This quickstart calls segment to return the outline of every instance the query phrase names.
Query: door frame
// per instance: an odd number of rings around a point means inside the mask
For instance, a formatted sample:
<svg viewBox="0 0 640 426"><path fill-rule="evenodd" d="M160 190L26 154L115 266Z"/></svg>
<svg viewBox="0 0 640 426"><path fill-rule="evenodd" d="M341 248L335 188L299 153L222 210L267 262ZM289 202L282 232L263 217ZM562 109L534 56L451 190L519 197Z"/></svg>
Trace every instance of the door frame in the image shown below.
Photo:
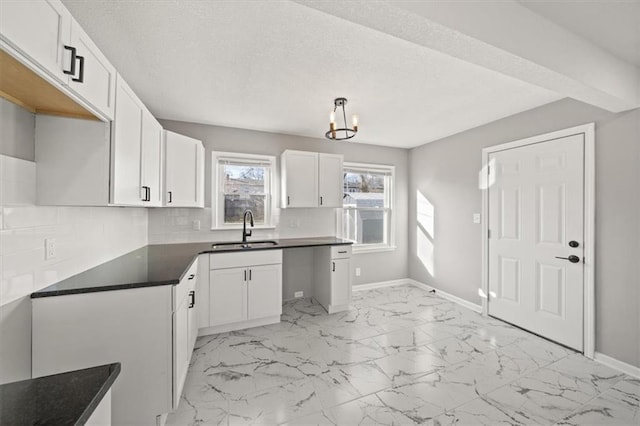
<svg viewBox="0 0 640 426"><path fill-rule="evenodd" d="M489 184L489 157L492 153L580 134L584 134L584 233L583 237L584 245L584 287L583 310L583 355L594 359L595 347L595 249L595 123L588 123L582 125L501 144L482 149L482 167L480 175L480 186L482 193L482 283L481 291L482 305L482 315L488 315L489 276L489 226L488 222L489 212L488 192Z"/></svg>

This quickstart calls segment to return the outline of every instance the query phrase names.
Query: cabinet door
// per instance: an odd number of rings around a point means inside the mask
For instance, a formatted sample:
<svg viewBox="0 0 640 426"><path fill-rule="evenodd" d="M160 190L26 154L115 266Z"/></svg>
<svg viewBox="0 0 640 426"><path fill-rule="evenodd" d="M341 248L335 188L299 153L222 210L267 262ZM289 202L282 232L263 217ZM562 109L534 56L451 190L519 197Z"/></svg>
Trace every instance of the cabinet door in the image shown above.
<svg viewBox="0 0 640 426"><path fill-rule="evenodd" d="M246 268L232 268L228 269L212 270L210 274L210 294L209 298L210 320L210 325L212 326L236 322L246 319L246 279L247 272Z"/></svg>
<svg viewBox="0 0 640 426"><path fill-rule="evenodd" d="M201 141L189 137L166 131L165 165L166 181L166 206L173 207L203 207L204 193L203 189L204 173L204 150Z"/></svg>
<svg viewBox="0 0 640 426"><path fill-rule="evenodd" d="M319 172L318 176L319 200L319 206L335 208L343 206L343 178L344 174L343 167L343 157L340 155L319 153Z"/></svg>
<svg viewBox="0 0 640 426"><path fill-rule="evenodd" d="M190 352L188 351L189 341L189 328L188 321L189 309L186 297L181 302L178 308L173 315L173 370L174 374L173 381L173 409L177 408L185 381L189 363Z"/></svg>
<svg viewBox="0 0 640 426"><path fill-rule="evenodd" d="M141 186L141 145L142 121L144 106L123 79L119 77L118 81L116 117L113 123L112 144L112 175L111 188L113 204L128 205L143 205L144 195Z"/></svg>
<svg viewBox="0 0 640 426"><path fill-rule="evenodd" d="M70 35L71 15L61 3L55 0L51 1L39 0L41 1L0 1L0 30L2 39L15 48L58 80L66 84L69 76L63 73L63 69L70 70L71 55L63 48L70 43Z"/></svg>
<svg viewBox="0 0 640 426"><path fill-rule="evenodd" d="M187 350L190 358L194 348L197 337L198 331L198 318L197 309L200 309L197 305L198 301L196 291L196 283L194 282L188 294L188 328L189 332Z"/></svg>
<svg viewBox="0 0 640 426"><path fill-rule="evenodd" d="M248 268L249 272L248 280L247 303L247 320L255 319L278 315L282 314L282 279L281 277L282 265L275 265L253 266Z"/></svg>
<svg viewBox="0 0 640 426"><path fill-rule="evenodd" d="M109 119L113 119L115 107L116 70L75 20L72 19L71 30L71 45L77 49L77 70L76 77L69 78L69 86L90 104L100 113Z"/></svg>
<svg viewBox="0 0 640 426"><path fill-rule="evenodd" d="M318 154L313 152L293 151L286 151L282 157L282 180L283 184L282 197L282 207L318 207Z"/></svg>
<svg viewBox="0 0 640 426"><path fill-rule="evenodd" d="M142 119L141 174L141 184L145 201L143 205L157 207L162 205L162 140L163 130L160 124L149 111L144 110Z"/></svg>
<svg viewBox="0 0 640 426"><path fill-rule="evenodd" d="M350 303L351 295L351 282L350 263L350 259L332 259L331 283L331 305L342 305Z"/></svg>

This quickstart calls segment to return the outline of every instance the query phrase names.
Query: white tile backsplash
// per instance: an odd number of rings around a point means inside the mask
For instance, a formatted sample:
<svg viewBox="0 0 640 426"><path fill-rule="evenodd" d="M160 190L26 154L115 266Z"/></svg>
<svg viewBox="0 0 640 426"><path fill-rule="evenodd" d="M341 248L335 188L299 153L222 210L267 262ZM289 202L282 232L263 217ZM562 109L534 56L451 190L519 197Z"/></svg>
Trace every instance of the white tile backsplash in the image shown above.
<svg viewBox="0 0 640 426"><path fill-rule="evenodd" d="M42 288L147 244L148 220L147 210L142 208L88 207L55 207L35 205L35 175L35 163L0 155L1 172L0 197L0 306L27 295ZM52 237L56 239L57 249L56 259L44 260L44 239ZM33 194L25 197L14 194Z"/></svg>
<svg viewBox="0 0 640 426"><path fill-rule="evenodd" d="M210 208L199 209L177 208L169 208L165 209L149 209L149 244L173 243L227 241L241 239L242 234L241 229L227 230L211 230L212 217ZM254 229L251 239L285 238L331 236L336 235L336 209L317 208L315 209L276 209L274 216L275 227L271 229ZM200 221L200 230L193 230L193 224L195 220Z"/></svg>

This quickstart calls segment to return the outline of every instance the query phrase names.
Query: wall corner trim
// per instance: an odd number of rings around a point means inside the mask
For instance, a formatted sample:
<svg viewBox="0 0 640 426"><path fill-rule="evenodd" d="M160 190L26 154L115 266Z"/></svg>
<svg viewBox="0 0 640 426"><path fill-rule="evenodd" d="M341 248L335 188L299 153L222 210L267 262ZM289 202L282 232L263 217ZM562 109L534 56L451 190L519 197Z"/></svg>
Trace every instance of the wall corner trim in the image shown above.
<svg viewBox="0 0 640 426"><path fill-rule="evenodd" d="M640 379L640 367L637 367L596 351L594 355L594 360L606 366L617 370L634 377Z"/></svg>

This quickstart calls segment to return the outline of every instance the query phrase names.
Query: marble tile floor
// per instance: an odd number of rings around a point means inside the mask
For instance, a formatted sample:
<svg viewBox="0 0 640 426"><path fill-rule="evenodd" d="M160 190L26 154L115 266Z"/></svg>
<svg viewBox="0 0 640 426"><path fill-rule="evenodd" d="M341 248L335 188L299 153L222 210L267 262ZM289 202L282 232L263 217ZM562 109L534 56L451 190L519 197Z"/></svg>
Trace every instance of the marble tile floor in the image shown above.
<svg viewBox="0 0 640 426"><path fill-rule="evenodd" d="M413 286L398 286L354 293L352 308L347 312L330 315L307 298L285 303L281 324L203 337L197 340L179 409L168 417L167 425L405 425L416 424L439 425L461 424L478 425L640 425L640 381L512 326L481 315Z"/></svg>

